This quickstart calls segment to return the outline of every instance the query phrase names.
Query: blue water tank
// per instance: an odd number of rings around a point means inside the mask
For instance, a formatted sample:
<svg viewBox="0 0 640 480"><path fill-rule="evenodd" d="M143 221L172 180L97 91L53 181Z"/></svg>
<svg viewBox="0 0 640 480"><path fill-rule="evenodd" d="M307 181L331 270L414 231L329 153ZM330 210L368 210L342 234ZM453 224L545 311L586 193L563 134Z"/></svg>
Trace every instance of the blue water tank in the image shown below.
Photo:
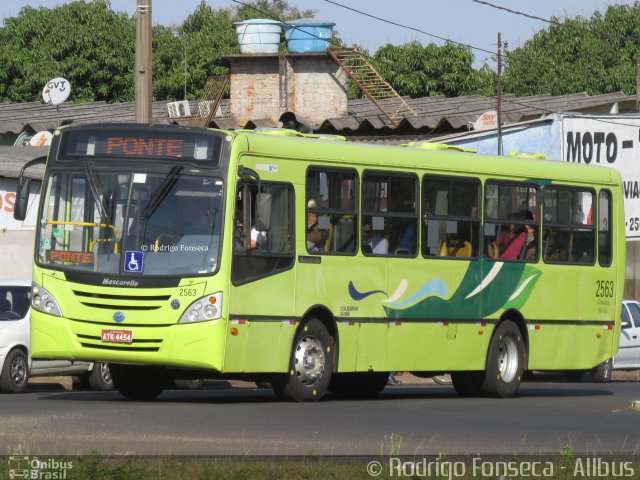
<svg viewBox="0 0 640 480"><path fill-rule="evenodd" d="M285 25L285 38L287 39L288 51L292 53L301 53L324 52L329 48L333 29L336 23L310 19L300 19L287 22Z"/></svg>

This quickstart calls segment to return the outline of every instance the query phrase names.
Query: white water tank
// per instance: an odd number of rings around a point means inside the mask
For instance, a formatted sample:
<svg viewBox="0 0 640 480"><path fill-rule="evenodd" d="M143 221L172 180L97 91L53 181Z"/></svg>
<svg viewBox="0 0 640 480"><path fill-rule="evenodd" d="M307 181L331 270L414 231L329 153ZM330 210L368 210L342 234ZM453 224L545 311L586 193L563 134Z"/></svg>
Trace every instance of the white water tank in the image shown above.
<svg viewBox="0 0 640 480"><path fill-rule="evenodd" d="M253 19L235 23L241 53L246 54L269 53L278 53L282 24L278 20L264 19Z"/></svg>

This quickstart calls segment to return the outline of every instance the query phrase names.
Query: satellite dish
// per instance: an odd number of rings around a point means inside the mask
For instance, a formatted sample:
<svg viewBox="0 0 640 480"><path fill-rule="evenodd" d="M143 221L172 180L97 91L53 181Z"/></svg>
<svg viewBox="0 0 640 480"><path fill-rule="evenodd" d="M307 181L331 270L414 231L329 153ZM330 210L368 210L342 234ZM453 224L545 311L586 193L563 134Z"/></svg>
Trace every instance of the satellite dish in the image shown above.
<svg viewBox="0 0 640 480"><path fill-rule="evenodd" d="M45 103L52 105L57 105L62 103L69 97L71 89L71 85L69 81L61 77L56 77L48 82L43 89L42 96Z"/></svg>
<svg viewBox="0 0 640 480"><path fill-rule="evenodd" d="M481 114L478 118L473 124L473 129L476 131L481 131L493 129L496 129L498 125L497 122L497 113L495 110L491 110Z"/></svg>
<svg viewBox="0 0 640 480"><path fill-rule="evenodd" d="M29 142L30 146L38 147L43 146L50 146L52 139L52 134L47 131L41 131L32 136Z"/></svg>

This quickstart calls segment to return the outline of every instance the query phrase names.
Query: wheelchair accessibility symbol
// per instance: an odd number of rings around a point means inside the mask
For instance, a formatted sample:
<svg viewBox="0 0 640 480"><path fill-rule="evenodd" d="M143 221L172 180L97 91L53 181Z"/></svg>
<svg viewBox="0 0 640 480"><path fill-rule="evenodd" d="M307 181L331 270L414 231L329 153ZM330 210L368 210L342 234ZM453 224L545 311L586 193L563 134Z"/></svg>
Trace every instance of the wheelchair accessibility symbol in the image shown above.
<svg viewBox="0 0 640 480"><path fill-rule="evenodd" d="M143 272L143 263L144 253L141 251L125 251L124 270L126 272Z"/></svg>

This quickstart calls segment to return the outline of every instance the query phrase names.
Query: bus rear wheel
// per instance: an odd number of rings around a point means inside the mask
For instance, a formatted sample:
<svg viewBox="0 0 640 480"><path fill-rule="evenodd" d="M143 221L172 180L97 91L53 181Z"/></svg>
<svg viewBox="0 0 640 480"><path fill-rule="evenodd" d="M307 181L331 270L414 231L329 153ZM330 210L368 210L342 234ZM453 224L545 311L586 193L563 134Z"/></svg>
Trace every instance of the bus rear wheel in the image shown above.
<svg viewBox="0 0 640 480"><path fill-rule="evenodd" d="M525 347L522 334L517 326L513 321L505 320L497 328L493 335L490 343L487 357L485 377L481 387L485 394L505 398L512 397L516 394L523 376L525 357Z"/></svg>
<svg viewBox="0 0 640 480"><path fill-rule="evenodd" d="M270 382L276 395L280 399L302 402L319 400L326 392L331 379L334 365L334 350L335 342L322 322L314 317L302 323L296 334L289 364L289 372L285 375L274 377Z"/></svg>
<svg viewBox="0 0 640 480"><path fill-rule="evenodd" d="M162 393L168 384L168 380L162 371L153 368L127 365L109 364L110 371L114 386L117 391L128 399L137 401L152 400Z"/></svg>

